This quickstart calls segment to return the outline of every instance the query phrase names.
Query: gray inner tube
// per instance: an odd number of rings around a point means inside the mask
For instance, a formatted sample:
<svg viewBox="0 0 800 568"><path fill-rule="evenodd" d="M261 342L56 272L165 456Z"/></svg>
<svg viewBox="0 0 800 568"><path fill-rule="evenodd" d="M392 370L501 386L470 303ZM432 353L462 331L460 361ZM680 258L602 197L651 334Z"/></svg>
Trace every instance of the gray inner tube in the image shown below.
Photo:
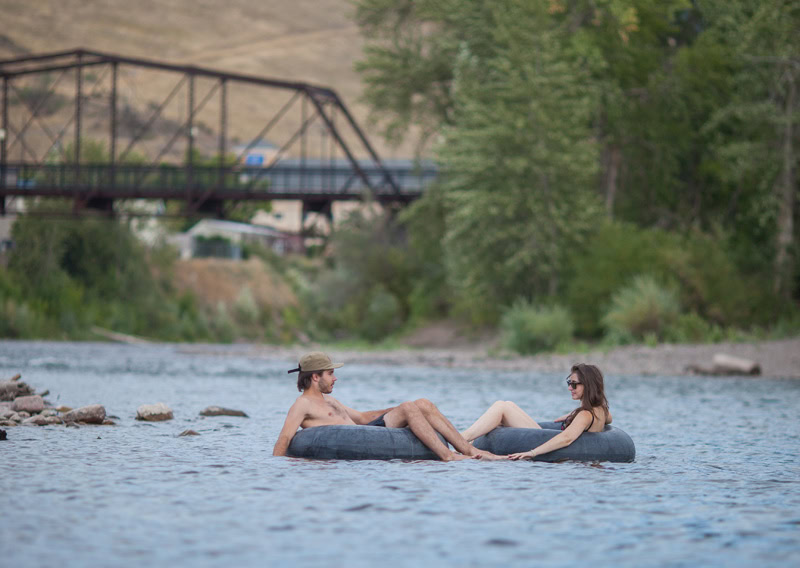
<svg viewBox="0 0 800 568"><path fill-rule="evenodd" d="M439 458L428 448L407 428L390 428L374 426L336 425L307 428L296 433L290 444L287 452L289 456L318 459L379 460L397 459L406 460L438 460ZM440 436L443 443L448 443Z"/></svg>
<svg viewBox="0 0 800 568"><path fill-rule="evenodd" d="M595 433L585 432L569 446L534 457L535 461L554 462L568 460L593 462L598 461L621 462L633 462L635 458L635 446L630 436L621 429L607 425L604 431ZM540 422L541 429L500 427L477 439L473 443L477 448L501 455L528 451L555 437L560 431L561 424L553 422Z"/></svg>

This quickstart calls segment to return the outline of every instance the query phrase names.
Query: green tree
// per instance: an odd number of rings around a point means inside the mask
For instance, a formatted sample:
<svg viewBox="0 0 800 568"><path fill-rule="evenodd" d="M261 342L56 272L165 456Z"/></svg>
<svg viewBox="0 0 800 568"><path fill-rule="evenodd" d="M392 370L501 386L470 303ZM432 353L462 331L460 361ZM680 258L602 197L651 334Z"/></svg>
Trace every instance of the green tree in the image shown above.
<svg viewBox="0 0 800 568"><path fill-rule="evenodd" d="M773 265L775 291L787 299L798 290L792 290L796 270L797 234L795 221L796 209L798 154L797 146L800 99L797 91L800 78L800 6L789 0L736 0L729 2L714 0L700 0L700 4L709 24L707 38L727 54L732 83L731 98L716 111L705 127L714 137L712 148L721 165L721 179L734 188L734 195L750 197L740 214L768 235Z"/></svg>
<svg viewBox="0 0 800 568"><path fill-rule="evenodd" d="M460 292L469 313L478 320L495 321L502 305L509 305L517 296L530 297L555 294L562 278L566 251L580 241L601 211L592 191L597 161L597 149L591 138L592 99L596 94L577 53L569 47L569 29L561 22L549 19L545 4L505 2L492 5L492 55L479 57L464 45L457 64L454 92L456 103L454 124L446 129L439 154L445 170L445 187L448 195L444 249L451 285Z"/></svg>

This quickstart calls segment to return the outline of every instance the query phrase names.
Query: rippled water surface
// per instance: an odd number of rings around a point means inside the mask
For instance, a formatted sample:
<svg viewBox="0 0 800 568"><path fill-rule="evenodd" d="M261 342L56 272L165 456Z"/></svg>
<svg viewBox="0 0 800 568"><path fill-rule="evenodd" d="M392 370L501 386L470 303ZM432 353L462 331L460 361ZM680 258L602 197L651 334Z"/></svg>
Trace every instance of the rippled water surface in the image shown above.
<svg viewBox="0 0 800 568"><path fill-rule="evenodd" d="M295 361L246 357L244 348L215 346L208 355L187 352L187 347L1 342L0 379L18 373L37 390L49 389L51 402L75 407L102 402L118 426L67 428L54 426L7 428L9 440L0 443L0 557L4 566L167 566L564 566L587 562L600 566L791 566L800 563L800 381L738 378L605 377L615 425L630 433L638 449L635 464L612 464L504 462L333 462L271 457L271 451L287 410L297 395L289 370ZM351 407L367 410L421 397L430 398L462 429L496 399L514 400L534 416L549 420L573 408L561 375L347 365L339 371L334 395ZM175 412L174 421L140 424L133 419L140 403L167 402ZM251 418L200 418L197 412L211 404L245 410ZM176 437L190 427L201 436Z"/></svg>

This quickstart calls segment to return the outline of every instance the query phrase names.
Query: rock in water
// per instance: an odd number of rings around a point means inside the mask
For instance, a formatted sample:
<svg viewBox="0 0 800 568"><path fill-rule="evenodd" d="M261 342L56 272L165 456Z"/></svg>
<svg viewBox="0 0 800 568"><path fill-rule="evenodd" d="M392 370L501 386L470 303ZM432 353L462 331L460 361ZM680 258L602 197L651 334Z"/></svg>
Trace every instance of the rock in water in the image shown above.
<svg viewBox="0 0 800 568"><path fill-rule="evenodd" d="M173 419L173 412L165 403L156 403L156 404L146 405L141 405L137 410L137 414L136 419L146 421L163 421Z"/></svg>
<svg viewBox="0 0 800 568"><path fill-rule="evenodd" d="M38 413L45 409L43 398L38 395L32 395L28 396L22 396L15 398L12 407L12 409L18 412L27 412L31 414Z"/></svg>
<svg viewBox="0 0 800 568"><path fill-rule="evenodd" d="M31 395L35 392L24 382L17 380L19 376L18 374L16 377L6 381L0 381L0 401L13 401L16 397Z"/></svg>
<svg viewBox="0 0 800 568"><path fill-rule="evenodd" d="M179 437L190 436L195 436L200 435L199 433L193 430L189 429L187 429L178 435Z"/></svg>
<svg viewBox="0 0 800 568"><path fill-rule="evenodd" d="M104 422L106 415L106 410L101 404L95 404L72 410L66 413L63 417L65 422L81 422L91 424L101 424Z"/></svg>
<svg viewBox="0 0 800 568"><path fill-rule="evenodd" d="M200 416L228 416L249 417L245 412L238 410L230 409L217 406L210 406L200 412Z"/></svg>
<svg viewBox="0 0 800 568"><path fill-rule="evenodd" d="M58 424L62 424L63 420L59 417L55 416L45 416L38 414L30 417L22 421L21 425L33 425L40 426Z"/></svg>
<svg viewBox="0 0 800 568"><path fill-rule="evenodd" d="M7 438L7 434L5 430L0 430L0 441L8 439Z"/></svg>

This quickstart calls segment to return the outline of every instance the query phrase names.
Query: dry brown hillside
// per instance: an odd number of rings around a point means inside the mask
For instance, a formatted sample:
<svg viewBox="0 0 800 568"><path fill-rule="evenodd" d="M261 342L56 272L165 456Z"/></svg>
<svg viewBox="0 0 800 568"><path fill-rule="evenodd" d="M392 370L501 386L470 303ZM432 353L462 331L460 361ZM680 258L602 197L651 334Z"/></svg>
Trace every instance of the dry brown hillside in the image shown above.
<svg viewBox="0 0 800 568"><path fill-rule="evenodd" d="M232 308L245 297L252 298L256 306L263 311L275 311L279 313L283 308L297 304L296 296L286 282L267 268L265 264L257 259L242 261L214 258L176 261L175 276L173 282L179 292L191 292L201 304L209 308L213 308L222 303L228 308Z"/></svg>
<svg viewBox="0 0 800 568"><path fill-rule="evenodd" d="M414 151L412 140L397 149L387 147L375 130L367 124L368 108L359 102L362 87L352 65L360 58L363 41L351 17L353 9L349 0L307 0L287 1L253 0L174 0L170 2L147 0L0 0L3 25L0 31L0 57L6 58L28 53L66 50L79 47L127 55L209 67L220 70L328 85L340 94L383 157L410 157ZM281 92L264 96L263 92L240 93L232 102L229 131L232 138L248 142L287 99ZM142 114L165 97L174 85L172 78L138 71L121 80L120 93L133 109ZM276 127L275 138L289 137L297 125L286 124ZM215 125L217 112L211 103L201 119L207 125ZM170 111L179 122L183 100ZM107 132L98 118L95 125L98 133ZM213 139L209 138L205 147L213 148ZM69 97L70 87L64 85L65 95ZM149 141L150 145L157 147L157 141ZM58 115L48 119L57 122Z"/></svg>

